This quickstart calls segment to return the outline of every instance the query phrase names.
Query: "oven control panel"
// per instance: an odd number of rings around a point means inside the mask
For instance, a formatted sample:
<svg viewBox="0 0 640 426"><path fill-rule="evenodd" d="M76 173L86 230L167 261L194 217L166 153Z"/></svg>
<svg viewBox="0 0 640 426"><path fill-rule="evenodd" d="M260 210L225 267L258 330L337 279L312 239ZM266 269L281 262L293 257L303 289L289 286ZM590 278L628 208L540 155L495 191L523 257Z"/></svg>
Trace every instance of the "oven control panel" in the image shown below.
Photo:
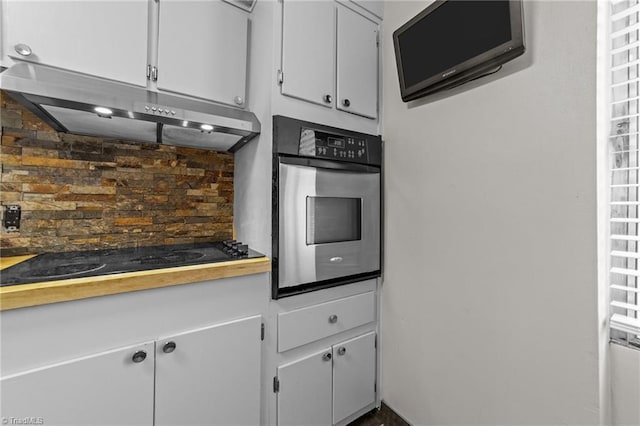
<svg viewBox="0 0 640 426"><path fill-rule="evenodd" d="M276 115L273 119L273 146L274 162L280 155L318 160L360 164L369 166L380 167L382 163L382 138L378 135L374 135L348 130Z"/></svg>
<svg viewBox="0 0 640 426"><path fill-rule="evenodd" d="M299 155L335 160L341 160L362 163L366 163L368 158L368 148L366 140L360 138L328 133L313 129L302 128L300 133L299 148Z"/></svg>

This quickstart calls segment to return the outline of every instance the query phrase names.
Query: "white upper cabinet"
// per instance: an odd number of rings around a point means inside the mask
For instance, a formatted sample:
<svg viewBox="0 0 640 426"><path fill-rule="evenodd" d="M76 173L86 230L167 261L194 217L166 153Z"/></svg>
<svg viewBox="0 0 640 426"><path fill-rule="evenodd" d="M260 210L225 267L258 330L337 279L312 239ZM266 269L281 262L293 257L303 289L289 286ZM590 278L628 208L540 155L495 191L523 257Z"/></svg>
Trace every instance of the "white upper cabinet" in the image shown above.
<svg viewBox="0 0 640 426"><path fill-rule="evenodd" d="M4 22L6 26L4 52L10 58L29 61L142 86L146 86L147 43L148 25L148 2L135 0L113 1L100 0L84 1L71 0L45 1L6 0Z"/></svg>
<svg viewBox="0 0 640 426"><path fill-rule="evenodd" d="M219 0L182 1L174 0L160 0L159 5L158 74L157 81L158 89L217 101L223 103L242 107L245 103L248 38L248 14Z"/></svg>
<svg viewBox="0 0 640 426"><path fill-rule="evenodd" d="M380 0L351 0L352 2L374 14L379 18L383 19L384 5L384 1Z"/></svg>
<svg viewBox="0 0 640 426"><path fill-rule="evenodd" d="M377 118L378 80L378 48L377 41L378 23L339 3L328 1L321 2L294 0L283 0L282 41L282 94L373 119Z"/></svg>
<svg viewBox="0 0 640 426"><path fill-rule="evenodd" d="M12 60L23 60L146 87L150 90L166 91L214 101L242 108L246 103L246 78L248 46L248 13L220 0L82 0L4 0L6 11L3 21L7 26L3 49L8 66Z"/></svg>
<svg viewBox="0 0 640 426"><path fill-rule="evenodd" d="M282 85L282 94L330 107L332 106L334 94L335 45L334 4L330 1L309 1L285 0L283 6L283 31L282 68L285 74Z"/></svg>
<svg viewBox="0 0 640 426"><path fill-rule="evenodd" d="M338 109L375 119L377 115L378 65L378 24L342 5L337 4L337 38L339 42L337 46L337 94L336 105Z"/></svg>

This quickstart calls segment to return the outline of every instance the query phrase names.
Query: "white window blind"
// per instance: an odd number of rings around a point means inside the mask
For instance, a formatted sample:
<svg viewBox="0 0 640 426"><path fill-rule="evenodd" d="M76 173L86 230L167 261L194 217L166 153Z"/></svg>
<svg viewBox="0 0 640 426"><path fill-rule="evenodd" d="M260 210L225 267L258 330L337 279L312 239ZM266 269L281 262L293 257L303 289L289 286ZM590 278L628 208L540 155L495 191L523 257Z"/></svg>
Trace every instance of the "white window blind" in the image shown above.
<svg viewBox="0 0 640 426"><path fill-rule="evenodd" d="M631 345L640 345L640 213L640 173L639 112L640 93L639 89L640 45L640 7L639 0L613 0L611 4L609 28L610 103L610 135L609 139L610 165L610 279L610 323L612 340Z"/></svg>

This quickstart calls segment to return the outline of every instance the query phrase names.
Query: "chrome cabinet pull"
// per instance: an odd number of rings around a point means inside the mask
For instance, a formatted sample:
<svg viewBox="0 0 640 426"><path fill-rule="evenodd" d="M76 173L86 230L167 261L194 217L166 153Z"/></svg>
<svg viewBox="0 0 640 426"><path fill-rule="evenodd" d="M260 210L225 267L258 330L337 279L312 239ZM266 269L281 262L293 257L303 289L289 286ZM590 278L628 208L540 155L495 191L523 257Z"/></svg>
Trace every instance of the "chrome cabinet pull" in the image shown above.
<svg viewBox="0 0 640 426"><path fill-rule="evenodd" d="M165 343L162 349L164 353L172 353L176 348L176 344L174 341L170 341Z"/></svg>
<svg viewBox="0 0 640 426"><path fill-rule="evenodd" d="M32 49L28 45L20 43L21 44L16 44L14 47L15 51L22 56L27 57L31 55L32 53Z"/></svg>
<svg viewBox="0 0 640 426"><path fill-rule="evenodd" d="M330 321L328 322L333 324L337 322L338 318L338 316L334 314L332 315L330 315L328 320Z"/></svg>
<svg viewBox="0 0 640 426"><path fill-rule="evenodd" d="M324 95L323 99L325 103L331 103L332 101L332 96L328 94Z"/></svg>
<svg viewBox="0 0 640 426"><path fill-rule="evenodd" d="M332 357L331 353L325 353L322 358L323 358L324 361L330 361Z"/></svg>
<svg viewBox="0 0 640 426"><path fill-rule="evenodd" d="M349 107L350 105L350 100L348 99L344 99L342 103L344 107Z"/></svg>
<svg viewBox="0 0 640 426"><path fill-rule="evenodd" d="M146 359L147 355L146 351L142 350L138 350L140 351L135 352L132 358L132 361L135 363L140 363L142 362Z"/></svg>
<svg viewBox="0 0 640 426"><path fill-rule="evenodd" d="M346 351L346 348L344 347L340 347L337 352L339 353L337 354L341 356L345 355Z"/></svg>

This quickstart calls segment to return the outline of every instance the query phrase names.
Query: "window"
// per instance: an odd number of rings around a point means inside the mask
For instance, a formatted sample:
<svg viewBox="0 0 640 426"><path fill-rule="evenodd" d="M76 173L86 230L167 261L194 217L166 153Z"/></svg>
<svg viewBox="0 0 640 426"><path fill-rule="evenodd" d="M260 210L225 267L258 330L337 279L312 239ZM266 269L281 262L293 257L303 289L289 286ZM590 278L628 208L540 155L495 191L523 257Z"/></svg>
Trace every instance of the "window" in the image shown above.
<svg viewBox="0 0 640 426"><path fill-rule="evenodd" d="M352 241L356 241L361 239L362 215L361 210L362 198L314 197L307 197L307 226L306 241L307 245Z"/></svg>
<svg viewBox="0 0 640 426"><path fill-rule="evenodd" d="M639 88L640 44L640 0L613 0L610 4L607 41L608 47L608 70L609 134L608 142L609 166L609 255L610 317L611 339L616 342L640 347L640 285L640 169L639 110L640 92Z"/></svg>

